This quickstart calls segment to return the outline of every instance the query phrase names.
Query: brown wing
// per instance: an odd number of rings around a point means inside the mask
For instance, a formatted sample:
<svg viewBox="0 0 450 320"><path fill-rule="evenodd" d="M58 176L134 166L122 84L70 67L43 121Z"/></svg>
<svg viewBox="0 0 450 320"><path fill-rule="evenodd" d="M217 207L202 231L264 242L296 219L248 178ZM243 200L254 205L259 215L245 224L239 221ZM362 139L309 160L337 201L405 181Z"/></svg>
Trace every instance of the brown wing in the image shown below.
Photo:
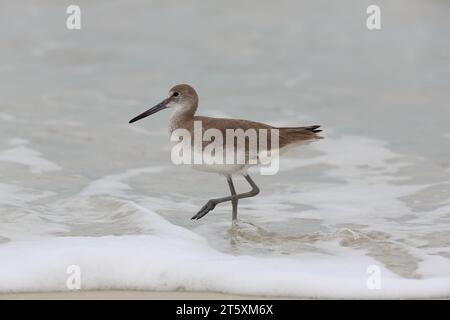
<svg viewBox="0 0 450 320"><path fill-rule="evenodd" d="M250 129L254 129L256 132L256 149L252 147L250 153L249 144L250 139L246 134L245 139L245 150L240 150L245 152L245 159L253 158L254 152L258 153L262 150L271 150L272 148L271 138L273 129L277 129L278 139L278 147L282 148L292 143L310 142L317 139L323 138L317 135L317 133L323 131L318 129L320 126L292 127L278 128L262 123L252 121L236 119L215 118L195 116L193 120L182 124L184 127L193 133L194 121L201 121L203 134L207 129L217 129L222 133L224 150L226 147L226 130L230 129L234 130L241 129L245 132ZM268 137L267 141L260 142L260 137ZM203 149L211 142L205 141L203 143ZM260 132L263 128L266 131Z"/></svg>

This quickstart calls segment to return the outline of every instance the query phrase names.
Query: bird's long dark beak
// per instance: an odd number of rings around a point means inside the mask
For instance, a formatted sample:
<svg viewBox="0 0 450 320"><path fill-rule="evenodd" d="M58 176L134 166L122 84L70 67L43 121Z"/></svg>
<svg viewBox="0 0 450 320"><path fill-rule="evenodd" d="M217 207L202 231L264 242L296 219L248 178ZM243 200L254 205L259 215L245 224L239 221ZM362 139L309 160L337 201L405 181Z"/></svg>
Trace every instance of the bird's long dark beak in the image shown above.
<svg viewBox="0 0 450 320"><path fill-rule="evenodd" d="M139 115L129 121L129 123L133 123L155 113L167 108L167 104L169 103L169 99L165 99L160 103L146 111Z"/></svg>

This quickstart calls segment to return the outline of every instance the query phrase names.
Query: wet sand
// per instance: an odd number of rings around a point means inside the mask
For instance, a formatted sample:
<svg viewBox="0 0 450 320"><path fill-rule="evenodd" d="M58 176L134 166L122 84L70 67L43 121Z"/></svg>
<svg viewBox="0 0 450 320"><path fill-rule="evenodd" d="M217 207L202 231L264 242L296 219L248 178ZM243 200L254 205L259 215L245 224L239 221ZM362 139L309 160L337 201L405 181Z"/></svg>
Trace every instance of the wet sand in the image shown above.
<svg viewBox="0 0 450 320"><path fill-rule="evenodd" d="M94 290L92 291L49 292L21 293L4 293L0 294L0 300L288 300L295 299L300 300L316 298L293 298L266 296L239 295L215 292L192 292L170 291L145 291L123 290ZM431 300L450 300L450 297L430 297Z"/></svg>
<svg viewBox="0 0 450 320"><path fill-rule="evenodd" d="M285 298L254 296L240 295L212 292L177 292L169 291L165 292L151 291L143 291L113 290L111 291L82 291L60 292L14 293L0 294L0 300L187 300L254 300L277 299L285 299Z"/></svg>

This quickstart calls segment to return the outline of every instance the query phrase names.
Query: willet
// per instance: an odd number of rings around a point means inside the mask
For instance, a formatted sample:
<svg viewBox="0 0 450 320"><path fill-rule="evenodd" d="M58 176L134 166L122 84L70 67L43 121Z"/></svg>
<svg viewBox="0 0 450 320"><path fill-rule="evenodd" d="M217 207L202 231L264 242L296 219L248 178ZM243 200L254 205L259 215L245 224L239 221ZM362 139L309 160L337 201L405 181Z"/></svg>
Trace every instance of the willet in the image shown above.
<svg viewBox="0 0 450 320"><path fill-rule="evenodd" d="M175 110L170 120L169 133L173 133L176 129L182 129L187 130L194 137L195 123L200 122L202 125L202 133L209 129L214 129L226 136L228 130L254 130L259 133L263 130L271 132L276 132L276 144L273 140L273 135L269 136L266 150L277 151L282 151L293 145L306 143L323 138L316 134L321 131L317 125L302 127L275 127L265 124L246 120L204 117L195 115L198 107L199 98L194 88L186 84L181 84L173 87L169 92L168 97L158 104L129 121L130 124L164 109L171 108ZM245 162L225 162L222 164L206 164L194 165L194 169L218 173L225 176L227 180L231 195L225 197L210 199L191 219L198 220L215 208L218 203L231 202L232 206L232 218L233 224L237 223L238 200L253 197L259 194L260 190L256 184L249 175L247 171L252 165L261 164L251 162L249 154L251 150L246 136L246 143L239 145L233 139L232 148L238 154L245 154ZM231 177L235 175L242 175L252 188L249 192L241 193L237 194ZM264 148L258 148L255 153L257 158L259 158ZM265 135L257 135L258 140ZM202 140L202 148L205 149L205 144Z"/></svg>

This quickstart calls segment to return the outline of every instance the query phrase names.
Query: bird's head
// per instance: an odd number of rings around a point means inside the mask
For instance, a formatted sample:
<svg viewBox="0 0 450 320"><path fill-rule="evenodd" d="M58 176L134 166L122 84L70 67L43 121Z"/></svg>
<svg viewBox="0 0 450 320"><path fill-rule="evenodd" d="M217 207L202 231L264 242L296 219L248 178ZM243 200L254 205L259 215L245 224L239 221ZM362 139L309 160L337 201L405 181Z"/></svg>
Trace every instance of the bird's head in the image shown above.
<svg viewBox="0 0 450 320"><path fill-rule="evenodd" d="M198 103L198 96L195 90L190 86L186 84L180 84L171 88L167 97L162 101L158 104L139 115L128 122L132 123L142 119L148 116L164 109L173 108L177 111L184 112L189 112L193 115L197 109Z"/></svg>

